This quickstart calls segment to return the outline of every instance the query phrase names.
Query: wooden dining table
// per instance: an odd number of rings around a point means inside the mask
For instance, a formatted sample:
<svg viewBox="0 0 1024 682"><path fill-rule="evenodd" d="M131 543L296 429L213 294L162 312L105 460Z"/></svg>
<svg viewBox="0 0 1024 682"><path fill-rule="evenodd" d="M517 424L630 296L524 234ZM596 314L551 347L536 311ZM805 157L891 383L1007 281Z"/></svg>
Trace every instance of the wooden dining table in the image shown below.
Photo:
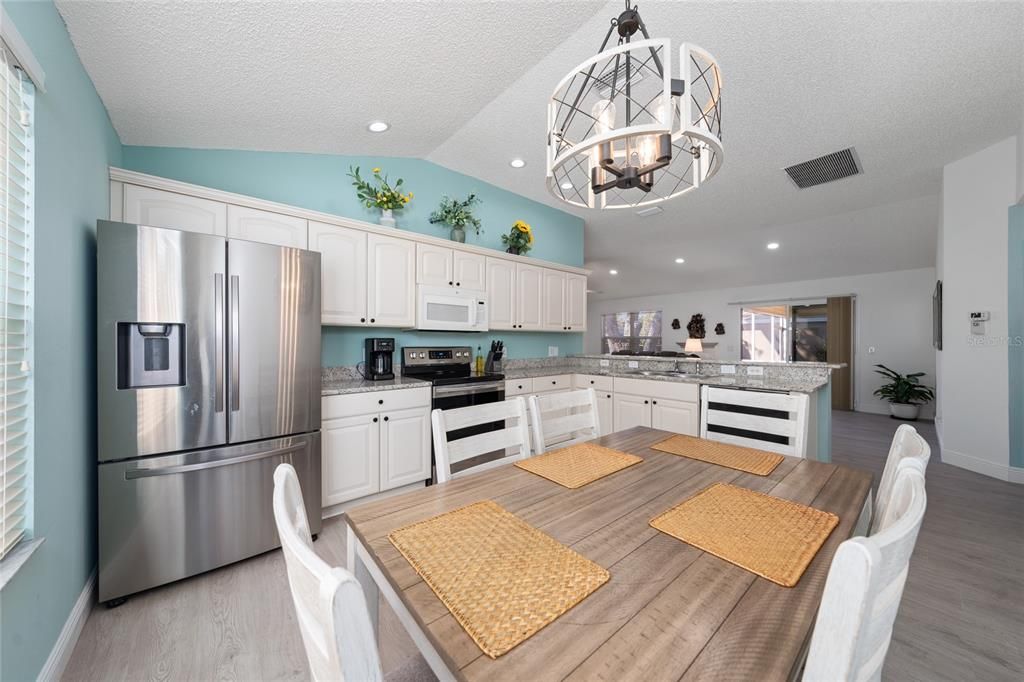
<svg viewBox="0 0 1024 682"><path fill-rule="evenodd" d="M606 680L791 679L799 674L832 558L841 541L865 533L869 522L871 474L844 466L788 457L768 476L758 476L649 448L673 434L640 426L600 438L599 444L639 456L645 461L577 489L569 489L514 466L494 468L395 497L375 501L346 512L349 568L362 583L375 625L379 595L386 599L439 680ZM386 536L395 529L483 500L491 500L609 571L611 580L527 640L495 660L484 654ZM650 527L650 519L715 482L726 482L837 514L840 521L795 587L783 587Z"/></svg>

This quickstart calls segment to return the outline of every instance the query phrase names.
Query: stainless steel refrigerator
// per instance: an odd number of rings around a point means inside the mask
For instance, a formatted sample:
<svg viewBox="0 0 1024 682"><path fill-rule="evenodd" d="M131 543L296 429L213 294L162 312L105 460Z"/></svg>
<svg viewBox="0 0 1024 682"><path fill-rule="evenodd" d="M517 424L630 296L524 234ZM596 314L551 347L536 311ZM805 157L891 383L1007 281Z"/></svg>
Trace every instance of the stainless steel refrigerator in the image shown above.
<svg viewBox="0 0 1024 682"><path fill-rule="evenodd" d="M98 473L99 599L105 602L247 558L279 545L272 513L272 474L278 463L290 462L298 473L313 534L319 532L321 515L320 382L320 255L314 252L174 230L99 220L97 231Z"/></svg>

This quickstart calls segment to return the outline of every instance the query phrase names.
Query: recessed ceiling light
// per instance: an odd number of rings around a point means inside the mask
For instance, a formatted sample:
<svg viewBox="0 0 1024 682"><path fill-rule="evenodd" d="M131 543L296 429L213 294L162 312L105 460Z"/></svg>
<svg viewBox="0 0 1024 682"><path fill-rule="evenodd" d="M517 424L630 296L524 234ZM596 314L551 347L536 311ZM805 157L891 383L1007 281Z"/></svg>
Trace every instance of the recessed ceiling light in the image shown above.
<svg viewBox="0 0 1024 682"><path fill-rule="evenodd" d="M681 258L676 258L675 261L675 263L679 264L683 264L685 261L685 259Z"/></svg>
<svg viewBox="0 0 1024 682"><path fill-rule="evenodd" d="M510 161L510 165L514 168L521 168L525 166L526 162L522 159L517 157Z"/></svg>
<svg viewBox="0 0 1024 682"><path fill-rule="evenodd" d="M613 275L617 275L618 273L618 271L614 269L610 269L612 270L609 270L609 274Z"/></svg>
<svg viewBox="0 0 1024 682"><path fill-rule="evenodd" d="M386 122L377 120L369 123L367 127L370 132L379 133L383 132L389 129L390 125Z"/></svg>
<svg viewBox="0 0 1024 682"><path fill-rule="evenodd" d="M573 184L571 182L567 181L562 183L561 183L560 187L563 189L568 190L573 188Z"/></svg>
<svg viewBox="0 0 1024 682"><path fill-rule="evenodd" d="M775 250L779 248L780 244L777 242L770 242L765 246L769 250Z"/></svg>

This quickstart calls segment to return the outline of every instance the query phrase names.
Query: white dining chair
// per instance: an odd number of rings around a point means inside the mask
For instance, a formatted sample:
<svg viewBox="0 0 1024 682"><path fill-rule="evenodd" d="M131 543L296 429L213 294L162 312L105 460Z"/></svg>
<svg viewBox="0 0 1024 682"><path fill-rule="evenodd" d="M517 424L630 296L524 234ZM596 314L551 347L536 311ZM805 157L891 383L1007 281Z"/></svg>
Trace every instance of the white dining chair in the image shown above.
<svg viewBox="0 0 1024 682"><path fill-rule="evenodd" d="M794 394L710 387L705 385L701 389L701 404L700 437L707 439L799 457L806 457L809 401L807 394Z"/></svg>
<svg viewBox="0 0 1024 682"><path fill-rule="evenodd" d="M533 449L535 454L540 454L546 451L548 444L556 443L559 448L599 437L600 433L597 398L593 388L549 394L531 395L529 399L530 420L533 433Z"/></svg>
<svg viewBox="0 0 1024 682"><path fill-rule="evenodd" d="M432 424L437 482L444 483L452 478L511 463L530 456L530 438L527 423L526 404L523 397L516 397L505 401L445 410L435 409L432 413ZM450 432L494 422L505 422L505 428L476 434L453 440L447 439ZM504 456L463 469L456 474L452 474L452 465L481 455L503 451Z"/></svg>
<svg viewBox="0 0 1024 682"><path fill-rule="evenodd" d="M806 682L857 682L880 680L883 666L908 572L910 560L926 508L925 477L920 461L907 460L898 465L893 481L891 503L880 523L878 532L869 537L854 537L842 543L833 557L811 640L803 677Z"/></svg>
<svg viewBox="0 0 1024 682"><path fill-rule="evenodd" d="M925 439L910 424L901 424L894 435L883 473L877 489L872 518L872 532L877 532L879 521L883 516L892 496L892 488L896 472L900 463L908 459L916 460L921 464L922 474L926 471L931 452L930 447Z"/></svg>
<svg viewBox="0 0 1024 682"><path fill-rule="evenodd" d="M280 464L274 473L273 512L285 560L288 578L302 637L313 679L322 682L338 680L374 681L383 679L374 633L361 586L351 573L339 567L331 567L314 551L300 486L294 468L288 464Z"/></svg>

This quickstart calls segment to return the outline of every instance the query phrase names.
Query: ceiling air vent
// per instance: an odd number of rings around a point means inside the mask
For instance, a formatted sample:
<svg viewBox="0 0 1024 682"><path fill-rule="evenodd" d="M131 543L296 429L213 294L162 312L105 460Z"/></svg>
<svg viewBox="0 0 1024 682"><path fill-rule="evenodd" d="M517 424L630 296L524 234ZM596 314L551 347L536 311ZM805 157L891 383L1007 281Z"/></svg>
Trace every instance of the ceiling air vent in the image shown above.
<svg viewBox="0 0 1024 682"><path fill-rule="evenodd" d="M852 176L862 172L854 149L852 147L787 167L784 169L796 186L802 189Z"/></svg>

